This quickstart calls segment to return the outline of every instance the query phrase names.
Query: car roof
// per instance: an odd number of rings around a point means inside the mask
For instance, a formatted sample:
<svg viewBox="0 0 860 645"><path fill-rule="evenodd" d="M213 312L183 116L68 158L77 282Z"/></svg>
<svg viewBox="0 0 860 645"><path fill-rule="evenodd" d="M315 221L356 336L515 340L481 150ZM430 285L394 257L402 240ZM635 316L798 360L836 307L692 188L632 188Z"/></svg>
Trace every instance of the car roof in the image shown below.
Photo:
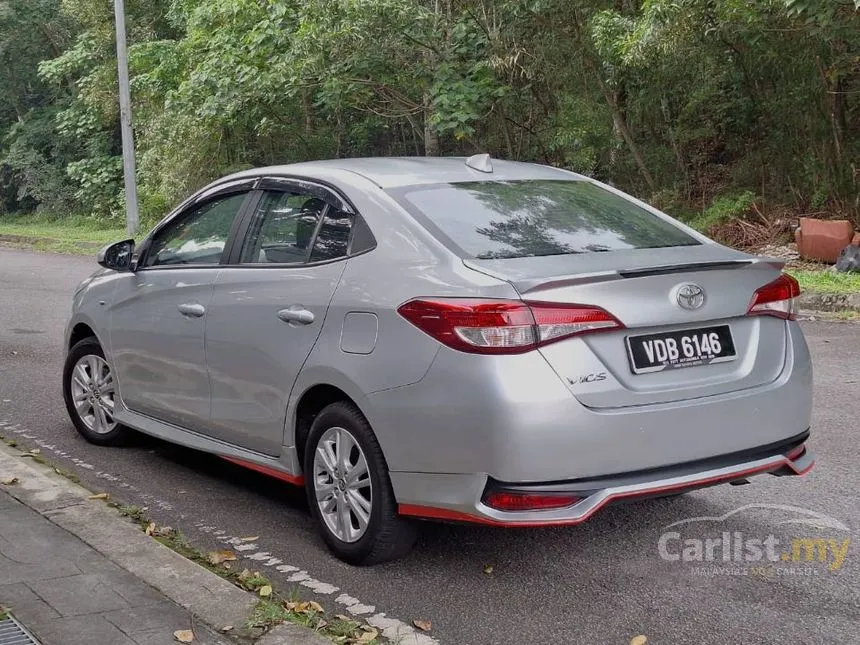
<svg viewBox="0 0 860 645"><path fill-rule="evenodd" d="M493 172L489 173L476 170L466 165L467 157L369 157L313 161L255 169L236 174L232 178L250 175L270 174L275 175L297 175L313 178L315 171L346 171L360 175L384 189L421 184L453 183L475 181L505 181L542 179L571 181L585 178L574 173L545 165L492 159Z"/></svg>

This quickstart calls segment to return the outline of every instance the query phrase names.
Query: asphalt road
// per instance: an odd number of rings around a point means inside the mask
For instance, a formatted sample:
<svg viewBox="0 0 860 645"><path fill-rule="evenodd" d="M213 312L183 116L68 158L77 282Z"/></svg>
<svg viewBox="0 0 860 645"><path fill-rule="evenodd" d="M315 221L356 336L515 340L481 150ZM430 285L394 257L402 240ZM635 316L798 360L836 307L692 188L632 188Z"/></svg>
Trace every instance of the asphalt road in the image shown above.
<svg viewBox="0 0 860 645"><path fill-rule="evenodd" d="M860 564L854 537L860 527L860 475L860 325L818 322L803 323L815 361L816 383L812 447L817 455L817 467L805 478L758 477L747 487L720 486L676 498L644 501L608 508L580 527L533 530L507 530L426 524L416 551L402 560L373 568L352 568L330 557L315 534L301 492L211 457L142 437L124 448L97 448L80 440L66 416L61 397L62 332L74 286L95 267L92 259L0 249L0 434L36 448L57 466L76 473L86 485L124 503L148 507L156 522L176 527L201 549L222 548L229 537L260 536L240 553L284 589L305 582L300 591L333 612L348 609L361 616L432 620L431 636L443 643L470 644L534 643L627 644L634 635L647 634L649 644L860 644ZM724 563L717 548L714 562L669 561L661 557L657 542L666 531L680 531L685 539L721 536L724 531L740 532L744 538L819 536L849 549L836 571L832 562ZM667 525L690 517L720 516L740 509L725 521L693 522L667 529ZM668 543L670 555L681 553L680 541Z"/></svg>

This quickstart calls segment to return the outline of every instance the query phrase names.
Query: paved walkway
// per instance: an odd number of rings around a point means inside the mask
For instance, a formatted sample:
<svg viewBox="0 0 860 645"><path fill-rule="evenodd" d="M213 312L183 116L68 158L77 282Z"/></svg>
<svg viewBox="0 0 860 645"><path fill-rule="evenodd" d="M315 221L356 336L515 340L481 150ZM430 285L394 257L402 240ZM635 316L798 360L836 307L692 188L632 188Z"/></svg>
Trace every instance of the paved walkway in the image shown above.
<svg viewBox="0 0 860 645"><path fill-rule="evenodd" d="M0 606L8 610L46 645L175 645L174 631L193 629L195 642L204 645L226 645L229 641L193 619L191 615L157 591L110 561L76 537L0 490Z"/></svg>

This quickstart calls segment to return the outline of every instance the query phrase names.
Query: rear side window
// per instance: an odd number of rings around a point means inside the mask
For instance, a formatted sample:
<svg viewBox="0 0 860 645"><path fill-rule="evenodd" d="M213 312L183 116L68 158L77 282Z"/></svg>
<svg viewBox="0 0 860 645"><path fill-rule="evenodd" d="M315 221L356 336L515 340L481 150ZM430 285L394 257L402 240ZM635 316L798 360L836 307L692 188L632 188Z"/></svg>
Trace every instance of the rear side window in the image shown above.
<svg viewBox="0 0 860 645"><path fill-rule="evenodd" d="M320 217L327 206L324 201L311 195L272 191L267 191L263 196L252 218L241 252L240 264L288 264L305 263L310 252L310 245Z"/></svg>
<svg viewBox="0 0 860 645"><path fill-rule="evenodd" d="M430 224L431 231L467 256L482 259L509 258L697 245L698 241L674 225L627 200L594 184L584 181L529 180L508 182L474 182L408 187L394 192L393 196L420 221Z"/></svg>
<svg viewBox="0 0 860 645"><path fill-rule="evenodd" d="M310 257L311 262L335 259L346 256L348 252L350 235L353 224L353 216L338 210L331 208L325 214L314 244Z"/></svg>

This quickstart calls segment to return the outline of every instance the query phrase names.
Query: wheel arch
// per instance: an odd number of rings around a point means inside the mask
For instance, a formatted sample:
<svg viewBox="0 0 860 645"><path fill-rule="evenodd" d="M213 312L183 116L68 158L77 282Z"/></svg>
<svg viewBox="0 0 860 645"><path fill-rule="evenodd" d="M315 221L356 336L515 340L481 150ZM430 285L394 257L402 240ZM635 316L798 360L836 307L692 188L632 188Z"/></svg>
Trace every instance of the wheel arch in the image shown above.
<svg viewBox="0 0 860 645"><path fill-rule="evenodd" d="M353 405L367 418L362 408L354 398L342 388L328 383L317 383L305 389L296 401L293 417L293 441L300 466L303 462L306 443L313 422L317 415L327 406L338 401L344 401Z"/></svg>
<svg viewBox="0 0 860 645"><path fill-rule="evenodd" d="M67 346L67 350L69 350L82 340L92 337L98 341L99 340L97 335L90 325L85 322L79 322L73 326L69 334Z"/></svg>
<svg viewBox="0 0 860 645"><path fill-rule="evenodd" d="M90 337L95 338L100 345L103 351L107 354L109 349L103 339L96 324L87 316L78 314L70 320L66 328L66 337L65 348L67 352L76 344L82 340Z"/></svg>

